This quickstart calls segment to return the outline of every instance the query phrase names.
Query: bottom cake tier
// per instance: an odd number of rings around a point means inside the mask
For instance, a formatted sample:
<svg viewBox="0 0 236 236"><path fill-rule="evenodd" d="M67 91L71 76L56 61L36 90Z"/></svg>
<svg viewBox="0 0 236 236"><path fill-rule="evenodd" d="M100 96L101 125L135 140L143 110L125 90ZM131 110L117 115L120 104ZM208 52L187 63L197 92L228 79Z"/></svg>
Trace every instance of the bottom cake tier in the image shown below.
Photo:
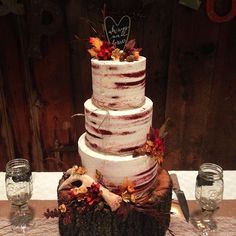
<svg viewBox="0 0 236 236"><path fill-rule="evenodd" d="M81 207L71 207L68 218L68 214L61 214L59 217L59 227L60 235L65 236L75 236L79 235L92 236L111 236L132 235L136 236L140 235L149 235L164 236L169 226L170 220L170 213L172 197L172 183L169 175L167 171L160 168L158 171L158 185L148 200L143 204L139 204L128 202L122 202L121 206L116 211L112 211L108 208L104 207L97 208L93 210L81 211ZM58 191L58 203L59 207L64 203L68 204L68 198L66 197L70 190L69 189ZM65 175L60 179L59 187L65 179Z"/></svg>

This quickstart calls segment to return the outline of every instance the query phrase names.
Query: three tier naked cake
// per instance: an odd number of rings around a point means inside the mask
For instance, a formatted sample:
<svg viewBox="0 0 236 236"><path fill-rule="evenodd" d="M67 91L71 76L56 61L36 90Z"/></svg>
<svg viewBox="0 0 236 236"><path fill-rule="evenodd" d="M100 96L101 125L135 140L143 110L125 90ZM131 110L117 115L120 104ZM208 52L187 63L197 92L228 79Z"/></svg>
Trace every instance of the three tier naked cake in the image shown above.
<svg viewBox="0 0 236 236"><path fill-rule="evenodd" d="M93 47L89 50L93 58L91 59L93 96L84 103L85 127L86 132L79 138L78 147L83 167L74 166L65 173L60 181L58 188L58 201L60 213L59 220L60 235L108 235L159 235L164 235L169 226L171 198L171 183L168 173L161 166L163 155L163 141L162 136L163 130L158 131L151 128L152 120L153 102L145 96L146 57L139 56L139 49L134 48L135 40L130 40L122 51L116 48L112 44L104 42L97 38L91 38L90 41Z"/></svg>

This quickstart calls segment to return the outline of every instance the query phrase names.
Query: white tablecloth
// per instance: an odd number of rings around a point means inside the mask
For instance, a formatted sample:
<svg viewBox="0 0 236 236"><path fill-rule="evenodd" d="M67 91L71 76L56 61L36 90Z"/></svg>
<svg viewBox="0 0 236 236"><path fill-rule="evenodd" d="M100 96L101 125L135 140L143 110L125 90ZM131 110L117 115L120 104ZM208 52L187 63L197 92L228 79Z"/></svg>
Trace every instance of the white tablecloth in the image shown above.
<svg viewBox="0 0 236 236"><path fill-rule="evenodd" d="M33 183L34 187L33 194L31 200L57 200L57 187L59 179L62 177L62 172L33 172ZM189 200L194 200L195 198L194 194L195 182L197 174L197 171L169 171L169 173L175 173L177 174L181 189L185 192L186 198ZM224 171L224 200L231 199L236 199L236 186L235 182L236 176L236 171ZM5 189L5 172L0 172L0 200L7 200ZM175 197L175 195L172 196Z"/></svg>

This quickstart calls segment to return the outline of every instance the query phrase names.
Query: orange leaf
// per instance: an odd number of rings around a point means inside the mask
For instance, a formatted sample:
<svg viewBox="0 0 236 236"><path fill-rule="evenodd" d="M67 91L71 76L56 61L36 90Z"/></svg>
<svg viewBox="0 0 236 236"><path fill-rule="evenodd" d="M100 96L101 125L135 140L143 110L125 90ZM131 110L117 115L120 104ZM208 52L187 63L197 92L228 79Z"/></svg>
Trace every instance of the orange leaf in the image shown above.
<svg viewBox="0 0 236 236"><path fill-rule="evenodd" d="M95 48L90 48L92 49L88 49L89 54L90 52L91 57L96 57L97 55L97 50L96 52Z"/></svg>
<svg viewBox="0 0 236 236"><path fill-rule="evenodd" d="M103 43L104 42L99 39L100 38L94 37L90 37L89 41L90 43L91 44L99 51Z"/></svg>

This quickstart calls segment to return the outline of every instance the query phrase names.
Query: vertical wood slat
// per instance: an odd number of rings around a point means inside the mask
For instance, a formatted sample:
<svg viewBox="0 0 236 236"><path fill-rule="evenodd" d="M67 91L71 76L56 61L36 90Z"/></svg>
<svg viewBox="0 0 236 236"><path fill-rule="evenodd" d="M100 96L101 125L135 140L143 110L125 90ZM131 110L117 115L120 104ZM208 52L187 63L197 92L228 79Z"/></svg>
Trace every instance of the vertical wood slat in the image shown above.
<svg viewBox="0 0 236 236"><path fill-rule="evenodd" d="M35 7L40 7L41 9L36 17L35 21L39 24L41 23L41 29L32 31L33 37L45 35L48 37L42 37L41 48L44 56L39 60L33 60L32 67L34 82L38 92L37 103L39 110L39 117L40 139L43 147L44 163L48 169L50 166L55 165L56 170L64 170L77 161L77 146L76 141L77 135L75 131L75 121L70 117L75 113L74 109L72 87L69 66L69 45L72 43L66 37L66 23L62 13L59 9L64 9L58 1L46 2L41 3L35 2ZM45 19L42 13L43 11L52 16L52 21L49 26L42 23ZM51 28L54 25L57 29ZM58 22L61 22L60 28Z"/></svg>
<svg viewBox="0 0 236 236"><path fill-rule="evenodd" d="M39 122L41 134L40 139L43 145L44 155L44 162L53 161L54 158L55 163L60 163L67 162L71 159L70 163L78 161L75 159L77 152L77 146L76 141L77 137L76 128L76 120L72 116L75 112L69 66L69 46L70 42L66 40L65 30L62 29L50 38L44 40L44 45L43 49L44 53L44 57L39 60L34 60L33 67L34 75L34 79L37 86L38 93L37 102L40 111L39 118Z"/></svg>
<svg viewBox="0 0 236 236"><path fill-rule="evenodd" d="M22 58L23 69L24 79L25 88L30 117L29 118L32 134L32 154L31 152L32 158L31 162L32 160L33 169L37 169L38 171L42 171L43 169L43 152L40 140L40 132L39 113L39 109L36 105L35 103L37 95L37 91L33 89L32 78L31 76L29 60L27 56L27 52L26 39L24 29L25 29L24 20L21 16L17 16L17 21L18 35L20 43L20 50Z"/></svg>
<svg viewBox="0 0 236 236"><path fill-rule="evenodd" d="M91 97L92 92L90 60L87 50L89 36L91 35L91 31L88 24L82 18L89 19L88 5L91 3L80 0L79 1L69 0L66 4L66 22L68 29L69 48L70 54L69 53L70 71L70 77L71 85L72 89L71 94L73 101L73 107L75 113L84 113L84 104L85 100ZM74 121L76 125L75 129L77 130L77 138L85 131L84 122L84 118L78 117L73 117ZM81 38L86 40L76 41L75 34Z"/></svg>
<svg viewBox="0 0 236 236"><path fill-rule="evenodd" d="M0 29L1 33L0 42L0 63L4 88L5 105L7 109L8 118L8 123L10 124L12 132L12 137L14 149L14 156L8 156L8 160L16 157L20 157L29 158L30 132L30 128L28 120L28 111L24 87L24 82L19 51L18 37L17 30L17 26L16 22L15 15L8 15L0 18ZM7 149L3 149L0 153L1 167L2 171L4 169L6 162L4 164L4 154ZM10 138L11 133L7 134Z"/></svg>
<svg viewBox="0 0 236 236"><path fill-rule="evenodd" d="M31 35L32 39L30 46L34 48L34 43L38 43L42 52L43 57L39 60L32 60L31 68L33 72L34 83L37 94L35 105L38 109L39 113L39 118L40 139L43 150L43 163L47 169L52 166L55 166L56 170L64 170L74 163L78 162L77 153L77 146L76 141L77 135L75 129L75 121L70 117L75 113L74 109L72 87L69 66L69 46L71 43L68 39L66 34L67 30L63 12L64 8L64 3L56 1L33 1L31 7L34 11L29 13L35 24L31 24ZM39 29L35 28L36 24Z"/></svg>
<svg viewBox="0 0 236 236"><path fill-rule="evenodd" d="M14 158L15 154L14 147L14 142L12 129L10 121L9 122L10 118L8 114L7 104L4 91L4 81L2 72L0 67L0 127L1 127L0 131L1 135L0 134L1 138L0 144L1 143L0 147L2 158L2 160L0 160L4 163L2 167L3 168L4 168L4 164L12 158Z"/></svg>
<svg viewBox="0 0 236 236"><path fill-rule="evenodd" d="M146 5L144 12L145 17L142 32L138 29L136 30L142 34L143 49L143 53L147 60L147 67L146 90L146 95L152 99L153 103L153 127L158 128L163 124L168 117L165 117L166 95L168 79L168 70L170 50L171 33L172 21L173 7L174 3L170 0L162 0L160 1L154 1L150 4Z"/></svg>

